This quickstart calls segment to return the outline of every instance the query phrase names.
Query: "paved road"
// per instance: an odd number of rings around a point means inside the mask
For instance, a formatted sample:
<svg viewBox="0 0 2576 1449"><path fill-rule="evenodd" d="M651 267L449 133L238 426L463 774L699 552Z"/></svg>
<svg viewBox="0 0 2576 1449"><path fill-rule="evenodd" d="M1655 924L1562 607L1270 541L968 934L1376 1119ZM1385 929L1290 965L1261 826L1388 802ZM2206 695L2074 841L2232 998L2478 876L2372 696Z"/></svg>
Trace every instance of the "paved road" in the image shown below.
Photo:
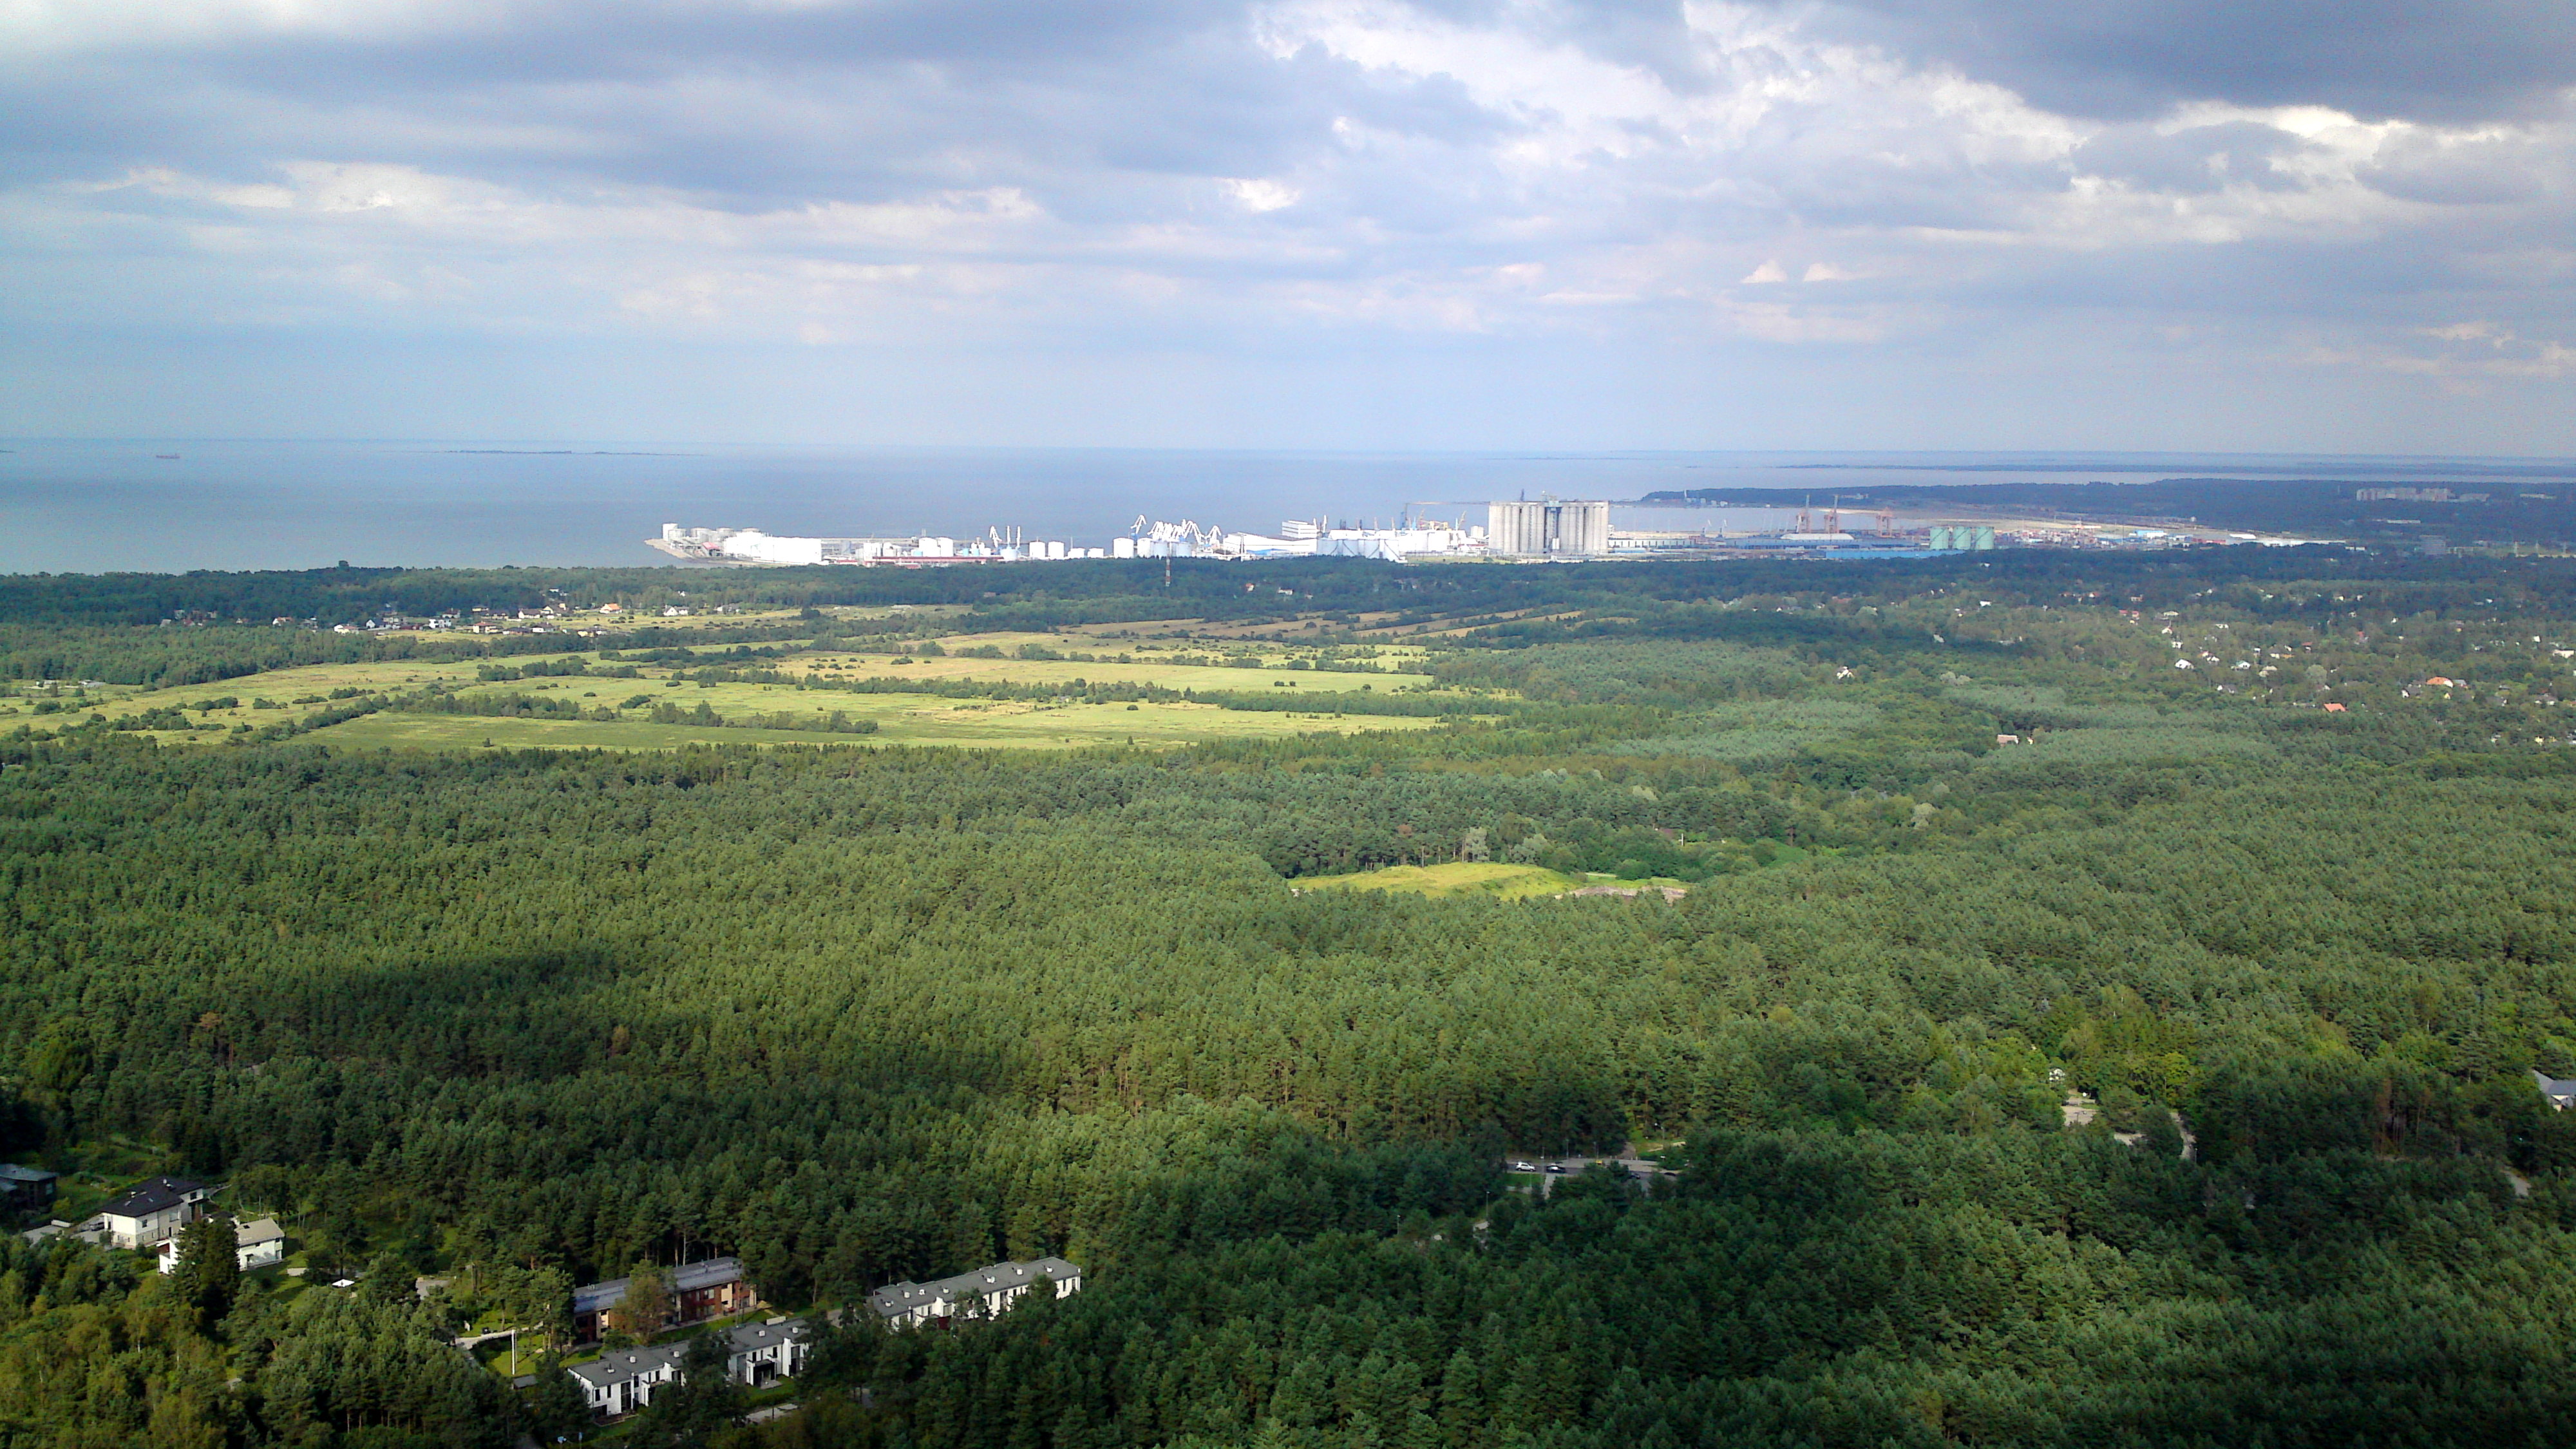
<svg viewBox="0 0 2576 1449"><path fill-rule="evenodd" d="M1548 1195L1558 1178L1582 1173L1596 1164L1609 1164L1623 1169L1635 1178L1678 1177L1677 1173L1651 1161L1632 1157L1542 1156L1507 1156L1502 1163L1508 1171L1538 1171L1544 1174L1540 1185L1542 1197Z"/></svg>

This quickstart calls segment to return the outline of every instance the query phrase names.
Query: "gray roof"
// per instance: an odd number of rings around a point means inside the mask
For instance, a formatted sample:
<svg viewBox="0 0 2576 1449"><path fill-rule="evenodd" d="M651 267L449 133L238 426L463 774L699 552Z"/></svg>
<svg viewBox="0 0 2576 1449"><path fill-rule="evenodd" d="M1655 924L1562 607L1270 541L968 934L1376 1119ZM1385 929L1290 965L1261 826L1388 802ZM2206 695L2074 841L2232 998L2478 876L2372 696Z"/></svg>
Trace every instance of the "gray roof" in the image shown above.
<svg viewBox="0 0 2576 1449"><path fill-rule="evenodd" d="M32 1183L56 1180L60 1175L43 1169L0 1163L0 1182Z"/></svg>
<svg viewBox="0 0 2576 1449"><path fill-rule="evenodd" d="M165 1175L152 1178L139 1184L101 1210L108 1215L138 1218L181 1205L189 1195L206 1192L205 1185L189 1180Z"/></svg>
<svg viewBox="0 0 2576 1449"><path fill-rule="evenodd" d="M2554 1098L2576 1096L2576 1079L2555 1079L2534 1069L2532 1074L2540 1091L2546 1096Z"/></svg>
<svg viewBox="0 0 2576 1449"><path fill-rule="evenodd" d="M808 1326L804 1321L792 1319L780 1322L738 1325L726 1333L729 1351L736 1355L763 1351L807 1336Z"/></svg>
<svg viewBox="0 0 2576 1449"><path fill-rule="evenodd" d="M700 1290L739 1280L742 1276L739 1260L733 1257L721 1257L678 1266L665 1272L672 1293ZM573 1291L573 1309L575 1313L603 1311L621 1302L631 1279L621 1278L578 1287Z"/></svg>
<svg viewBox="0 0 2576 1449"><path fill-rule="evenodd" d="M685 1350L684 1343L672 1343L641 1348L615 1350L594 1361L570 1366L568 1372L593 1387L605 1389L622 1382L660 1374L664 1369L675 1369Z"/></svg>
<svg viewBox="0 0 2576 1449"><path fill-rule="evenodd" d="M1007 1261L927 1284L903 1282L879 1288L868 1295L869 1305L882 1316L890 1318L927 1306L968 1299L1014 1287L1021 1287L1042 1279L1053 1281L1080 1278L1080 1267L1057 1257L1045 1257L1026 1263Z"/></svg>
<svg viewBox="0 0 2576 1449"><path fill-rule="evenodd" d="M282 1228L273 1218L261 1217L238 1225L236 1232L237 1246L250 1246L284 1238Z"/></svg>

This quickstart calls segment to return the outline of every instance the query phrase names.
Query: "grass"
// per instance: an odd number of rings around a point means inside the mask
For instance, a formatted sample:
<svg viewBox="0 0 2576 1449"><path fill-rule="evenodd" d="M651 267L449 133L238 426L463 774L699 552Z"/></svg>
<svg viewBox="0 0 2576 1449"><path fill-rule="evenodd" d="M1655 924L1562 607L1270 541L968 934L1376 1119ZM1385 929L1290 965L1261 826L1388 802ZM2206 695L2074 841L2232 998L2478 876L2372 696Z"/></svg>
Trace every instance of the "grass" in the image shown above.
<svg viewBox="0 0 2576 1449"><path fill-rule="evenodd" d="M51 1155L23 1154L13 1159L20 1164L58 1172L57 1198L48 1216L77 1223L145 1178L179 1170L167 1149L116 1134L86 1138Z"/></svg>
<svg viewBox="0 0 2576 1449"><path fill-rule="evenodd" d="M631 719L614 722L388 713L362 717L306 737L342 747L447 750L538 747L656 750L696 743L759 744L804 743L1060 749L1120 745L1161 748L1217 739L1427 728L1438 722L1427 718L1229 711L1203 704L1056 705L1001 701L960 701L909 695L850 696L806 693L801 698L879 721L880 732L868 735L812 731L659 725ZM782 703L759 705L726 699L727 691L759 687L734 686L677 694L684 703L705 697L720 713L733 714L730 703L773 713Z"/></svg>
<svg viewBox="0 0 2576 1449"><path fill-rule="evenodd" d="M1590 879L1537 866L1494 862L1454 862L1431 866L1400 866L1343 875L1308 877L1297 881L1299 887L1399 891L1435 897L1482 896L1508 900L1560 894L1594 882Z"/></svg>
<svg viewBox="0 0 2576 1449"><path fill-rule="evenodd" d="M898 666L889 655L847 654L801 654L787 664L794 669L812 668L838 677L940 678L1023 684L1062 684L1078 678L1097 683L1154 684L1175 690L1222 691L1289 689L1317 693L1356 692L1365 687L1378 692L1433 683L1431 675L1412 673L1365 673L1177 664L1130 655L1131 663L968 658L952 653L943 657L915 657ZM1009 650L1008 636L995 636L994 641ZM1046 636L1060 649L1068 640ZM971 637L957 647L972 646Z"/></svg>
<svg viewBox="0 0 2576 1449"><path fill-rule="evenodd" d="M235 739L234 729L288 722L340 706L326 697L337 689L396 694L441 682L473 694L522 693L576 699L586 708L613 707L639 694L693 708L701 700L725 716L786 711L824 717L836 710L879 721L879 735L653 725L637 709L616 722L437 716L376 716L331 728L328 739L355 746L441 749L546 746L650 750L711 741L1066 747L1109 744L1170 745L1209 739L1419 728L1432 721L1408 717L1329 718L1337 694L1431 683L1429 676L1133 663L932 657L895 664L889 655L820 652L750 665L839 678L939 678L1026 686L1093 682L1155 684L1177 690L1278 691L1317 695L1315 712L1224 712L1192 703L1090 706L1011 701L956 701L935 696L849 694L761 684L675 684L667 667L645 666L639 679L566 676L477 685L475 660L316 665L245 676L212 684L155 690L101 689L59 715L26 720L49 729L100 713L111 721L159 708L231 696L242 702L235 708L187 713L194 728L145 732L165 746L198 747ZM1062 636L1000 635L966 637L1011 649L1019 642L1077 643ZM515 656L505 662L521 665L566 654ZM251 708L262 697L284 708ZM323 701L301 706L288 701L315 696ZM1297 651L1271 650L1282 660Z"/></svg>

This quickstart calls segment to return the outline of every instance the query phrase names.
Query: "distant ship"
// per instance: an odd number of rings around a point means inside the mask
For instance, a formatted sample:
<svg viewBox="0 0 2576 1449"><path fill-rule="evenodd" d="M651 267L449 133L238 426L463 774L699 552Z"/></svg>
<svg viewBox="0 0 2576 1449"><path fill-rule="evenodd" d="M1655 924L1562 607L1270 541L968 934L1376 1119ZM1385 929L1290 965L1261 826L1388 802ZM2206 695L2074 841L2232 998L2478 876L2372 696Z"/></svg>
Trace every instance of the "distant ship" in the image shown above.
<svg viewBox="0 0 2576 1449"><path fill-rule="evenodd" d="M181 456L177 454L156 454L154 458L168 460L176 460Z"/></svg>

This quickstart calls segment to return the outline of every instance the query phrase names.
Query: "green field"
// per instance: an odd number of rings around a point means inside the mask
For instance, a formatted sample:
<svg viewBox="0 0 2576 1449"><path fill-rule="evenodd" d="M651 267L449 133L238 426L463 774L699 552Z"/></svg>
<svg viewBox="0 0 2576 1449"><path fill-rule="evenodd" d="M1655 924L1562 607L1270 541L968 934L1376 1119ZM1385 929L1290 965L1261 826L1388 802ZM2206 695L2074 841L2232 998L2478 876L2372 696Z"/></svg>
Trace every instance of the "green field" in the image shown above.
<svg viewBox="0 0 2576 1449"><path fill-rule="evenodd" d="M1383 691L1434 684L1431 675L1412 673L1373 673L1177 664L1132 654L1131 663L969 658L952 653L944 657L915 657L900 665L886 654L814 654L797 656L788 666L848 678L880 677L962 679L1013 684L1055 684L1076 680L1154 685L1175 690L1222 691L1289 689L1317 692ZM998 636L992 641L1007 649L1010 636ZM1269 651L1271 664L1280 663L1278 650ZM971 636L958 647L970 647L976 640ZM1066 641L1057 637L1052 644L1060 648Z"/></svg>
<svg viewBox="0 0 2576 1449"><path fill-rule="evenodd" d="M1489 862L1455 862L1429 866L1399 866L1342 875L1301 878L1300 887L1398 891L1436 897L1484 896L1507 900L1561 894L1595 882L1586 877L1529 865Z"/></svg>
<svg viewBox="0 0 2576 1449"><path fill-rule="evenodd" d="M616 722L419 714L367 716L324 731L330 742L356 746L450 749L531 747L661 749L703 742L814 743L1064 747L1111 744L1168 745L1209 739L1424 728L1429 719L1379 716L1333 717L1332 699L1342 693L1428 686L1431 676L1173 664L903 656L851 653L813 653L751 662L746 667L853 681L873 677L951 680L1013 688L1088 683L1151 685L1178 691L1295 691L1319 695L1315 712L1234 712L1181 702L1101 705L855 693L756 683L705 685L673 681L669 666L643 666L634 679L573 676L476 685L476 661L316 665L243 676L216 683L159 690L97 690L57 720L66 723L95 712L113 721L153 710L231 697L235 707L187 713L195 729L143 732L170 746L221 744L237 731L296 720L340 706L331 692L400 693L442 683L474 695L520 694L576 698L585 709L622 706L639 695L652 697ZM819 725L835 711L878 722L877 735L652 724L643 716L665 701L690 709L703 702L721 715L812 713ZM959 649L989 644L1008 649L1062 636L960 636ZM520 666L580 654L513 656Z"/></svg>
<svg viewBox="0 0 2576 1449"><path fill-rule="evenodd" d="M1422 729L1438 722L1427 718L1232 711L1200 704L1062 705L950 700L903 695L833 696L837 708L881 722L877 734L653 724L639 720L607 722L435 714L377 714L319 731L307 738L343 747L451 750L480 747L651 750L694 744L773 744L794 743L1062 749L1106 745L1171 746L1218 739Z"/></svg>

